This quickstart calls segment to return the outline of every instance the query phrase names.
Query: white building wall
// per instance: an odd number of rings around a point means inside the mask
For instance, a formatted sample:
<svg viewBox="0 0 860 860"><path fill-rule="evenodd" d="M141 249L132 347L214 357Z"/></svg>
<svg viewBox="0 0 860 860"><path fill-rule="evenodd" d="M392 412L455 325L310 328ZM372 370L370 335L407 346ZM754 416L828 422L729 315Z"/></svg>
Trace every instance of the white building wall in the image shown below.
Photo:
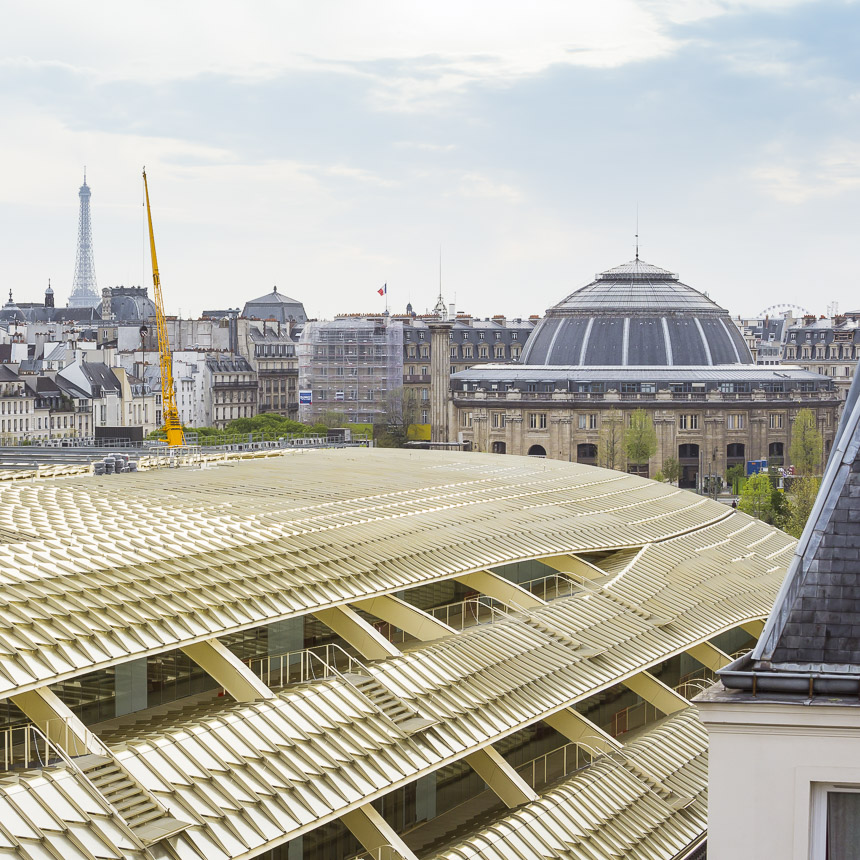
<svg viewBox="0 0 860 860"><path fill-rule="evenodd" d="M860 705L822 704L778 704L765 701L730 704L697 700L701 717L709 732L709 809L708 860L825 860L810 853L811 812L814 786L835 783L860 786Z"/></svg>

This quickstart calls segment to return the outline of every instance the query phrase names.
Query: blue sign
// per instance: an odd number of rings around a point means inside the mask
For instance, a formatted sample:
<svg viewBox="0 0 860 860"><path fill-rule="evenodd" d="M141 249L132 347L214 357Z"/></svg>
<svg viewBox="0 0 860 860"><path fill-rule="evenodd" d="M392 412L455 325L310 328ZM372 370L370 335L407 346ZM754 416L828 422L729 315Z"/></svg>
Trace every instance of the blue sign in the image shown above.
<svg viewBox="0 0 860 860"><path fill-rule="evenodd" d="M299 390L298 394L299 396L299 405L308 405L312 404L313 397L312 396L312 390Z"/></svg>

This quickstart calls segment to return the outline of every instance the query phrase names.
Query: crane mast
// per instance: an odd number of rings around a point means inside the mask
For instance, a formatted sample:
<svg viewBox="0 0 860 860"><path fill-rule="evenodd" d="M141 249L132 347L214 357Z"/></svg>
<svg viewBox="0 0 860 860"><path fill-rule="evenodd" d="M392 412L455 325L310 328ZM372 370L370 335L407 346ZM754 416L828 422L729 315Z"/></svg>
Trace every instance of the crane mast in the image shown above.
<svg viewBox="0 0 860 860"><path fill-rule="evenodd" d="M166 324L151 214L146 173L144 168L143 173L152 264L160 369L162 396L162 411L168 444L171 448L183 445L184 437L176 403L172 374L172 358Z"/></svg>

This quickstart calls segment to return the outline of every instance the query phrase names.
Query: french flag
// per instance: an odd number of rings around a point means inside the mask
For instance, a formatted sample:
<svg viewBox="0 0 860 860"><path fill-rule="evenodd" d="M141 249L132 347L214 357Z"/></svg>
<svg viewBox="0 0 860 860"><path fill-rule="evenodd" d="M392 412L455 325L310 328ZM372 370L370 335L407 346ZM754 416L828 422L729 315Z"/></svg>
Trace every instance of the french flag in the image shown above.
<svg viewBox="0 0 860 860"><path fill-rule="evenodd" d="M387 294L387 281L383 286L383 287L378 289L377 291L380 296L383 296Z"/></svg>

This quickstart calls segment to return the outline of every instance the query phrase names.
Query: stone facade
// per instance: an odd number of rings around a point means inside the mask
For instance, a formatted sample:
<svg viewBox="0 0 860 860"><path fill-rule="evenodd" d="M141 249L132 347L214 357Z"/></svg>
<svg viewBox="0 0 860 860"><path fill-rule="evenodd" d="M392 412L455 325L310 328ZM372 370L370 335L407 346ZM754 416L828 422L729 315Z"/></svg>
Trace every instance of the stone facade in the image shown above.
<svg viewBox="0 0 860 860"><path fill-rule="evenodd" d="M598 465L602 431L608 411L619 410L625 428L634 409L642 408L653 418L659 448L647 467L652 477L670 456L679 459L682 472L680 485L689 488L700 487L704 476L724 476L728 467L764 457L777 466L787 461L794 418L801 407L813 410L824 441L825 454L830 450L838 419L840 400L831 383L803 373L803 381L777 392L745 382L723 383L723 387L750 387L750 391L723 391L718 387L696 391L673 391L671 387L692 387L692 383L654 383L655 391L621 392L617 389L647 383L604 383L605 391L554 390L553 383L528 383L502 391L503 368L496 368L501 381L468 384L466 373L454 378L451 405L451 438L468 443L473 450L495 453L528 454ZM628 466L623 460L614 466L623 470ZM553 389L540 392L529 387ZM588 383L591 388L601 383Z"/></svg>

